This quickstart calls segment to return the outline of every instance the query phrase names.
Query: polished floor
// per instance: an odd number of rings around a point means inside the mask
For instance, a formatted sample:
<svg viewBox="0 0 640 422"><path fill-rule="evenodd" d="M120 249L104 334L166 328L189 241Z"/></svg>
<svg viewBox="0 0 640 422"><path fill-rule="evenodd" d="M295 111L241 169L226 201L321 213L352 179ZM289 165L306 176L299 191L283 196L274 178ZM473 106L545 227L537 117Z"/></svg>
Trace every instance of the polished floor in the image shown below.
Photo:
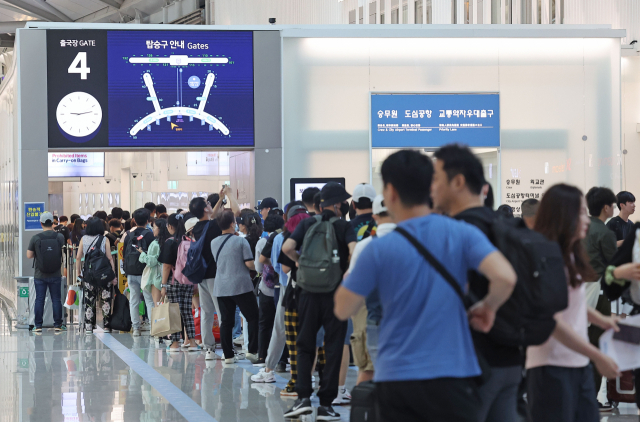
<svg viewBox="0 0 640 422"><path fill-rule="evenodd" d="M16 329L1 315L0 322L0 421L164 421L275 422L284 420L283 413L294 401L281 398L280 391L286 384L286 377L278 377L275 384L252 384L249 377L259 370L246 361L227 366L220 361L205 361L203 352L180 353L168 355L164 347L157 349L147 336L134 338L129 334L110 334L96 332L92 335L79 335L73 326L66 332L57 334L46 329L39 335ZM638 420L636 405L624 404L612 414L603 416L601 420L611 422ZM349 420L349 407L336 407L344 422ZM351 387L355 381L356 371L350 367L347 386Z"/></svg>

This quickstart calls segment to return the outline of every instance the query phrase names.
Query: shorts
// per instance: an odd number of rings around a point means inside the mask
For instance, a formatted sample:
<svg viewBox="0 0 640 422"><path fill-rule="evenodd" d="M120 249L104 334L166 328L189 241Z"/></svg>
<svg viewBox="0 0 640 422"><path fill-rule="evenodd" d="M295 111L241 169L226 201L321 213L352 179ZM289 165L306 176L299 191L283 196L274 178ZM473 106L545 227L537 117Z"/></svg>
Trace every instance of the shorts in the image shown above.
<svg viewBox="0 0 640 422"><path fill-rule="evenodd" d="M360 371L373 371L374 369L373 363L367 350L367 309L363 306L357 314L352 317L353 326L354 330L350 338L354 362Z"/></svg>
<svg viewBox="0 0 640 422"><path fill-rule="evenodd" d="M366 344L369 357L373 366L375 366L377 360L378 354L378 343L379 325L370 323L367 326Z"/></svg>
<svg viewBox="0 0 640 422"><path fill-rule="evenodd" d="M346 345L346 346L350 345L350 339L354 329L353 326L351 319L349 319L348 322L347 335L346 333L344 345ZM324 343L324 327L321 327L318 331L317 337L316 340L316 347L323 347Z"/></svg>

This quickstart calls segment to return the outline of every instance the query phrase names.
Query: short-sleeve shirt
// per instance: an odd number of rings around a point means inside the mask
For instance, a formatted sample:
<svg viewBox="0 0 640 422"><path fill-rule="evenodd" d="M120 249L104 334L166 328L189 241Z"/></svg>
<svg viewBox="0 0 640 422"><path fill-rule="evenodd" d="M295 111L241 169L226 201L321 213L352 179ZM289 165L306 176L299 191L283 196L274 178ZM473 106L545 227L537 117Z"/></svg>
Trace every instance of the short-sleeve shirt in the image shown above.
<svg viewBox="0 0 640 422"><path fill-rule="evenodd" d="M247 240L238 236L232 235L222 235L213 240L210 245L211 249L214 253L214 257L217 267L213 296L218 297L224 297L240 295L249 292L253 290L253 285L249 270L245 263L254 259L250 246ZM220 250L220 254L218 256L218 250ZM222 245L226 240L226 244Z"/></svg>
<svg viewBox="0 0 640 422"><path fill-rule="evenodd" d="M348 270L350 253L348 245L353 242L357 241L356 233L350 223L343 219L339 219L333 223L334 229L338 244L338 252L340 259L340 264L343 275ZM292 240L296 241L297 249L301 250L304 238L309 228L317 222L316 217L311 217L300 222L290 237ZM329 210L324 210L321 215L323 221L327 221L336 216L335 213Z"/></svg>
<svg viewBox="0 0 640 422"><path fill-rule="evenodd" d="M615 233L617 241L624 240L631 232L633 228L633 222L629 220L625 222L620 216L616 216L607 222L606 226Z"/></svg>
<svg viewBox="0 0 640 422"><path fill-rule="evenodd" d="M173 238L168 238L160 247L160 254L158 258L158 262L170 265L175 267L177 260L177 255L179 243Z"/></svg>
<svg viewBox="0 0 640 422"><path fill-rule="evenodd" d="M221 230L218 225L216 220L211 220L205 236L205 242L202 251L202 256L205 260L207 264L207 269L205 275L205 279L216 278L216 264L211 251L211 241L213 240L222 234ZM193 232L196 242L201 236L208 221L200 221L193 227Z"/></svg>
<svg viewBox="0 0 640 422"><path fill-rule="evenodd" d="M30 241L27 249L35 253L35 260L39 259L38 254L39 252L36 246L36 242L41 240L48 239L56 238L60 245L61 250L65 243L64 236L60 233L54 232L56 231L47 230L32 237ZM58 277L61 277L61 270L62 260L61 264L57 271L50 273L44 273L40 271L36 265L34 269L34 278L39 279Z"/></svg>
<svg viewBox="0 0 640 422"><path fill-rule="evenodd" d="M68 227L64 224L60 224L54 228L55 231L63 235L64 237L65 243L70 239L70 235L71 233Z"/></svg>
<svg viewBox="0 0 640 422"><path fill-rule="evenodd" d="M355 266L343 283L343 287L361 296L367 297L374 289L378 289L384 315L380 322L379 343L379 353L376 367L375 380L380 382L391 381L426 380L446 377L461 378L478 376L480 372L472 340L465 307L456 292L405 238L395 231L380 239L371 242L361 253ZM462 289L466 290L467 272L471 269L477 269L482 261L496 249L479 229L468 224L445 217L432 214L403 222L399 225L415 236L451 274L458 282Z"/></svg>

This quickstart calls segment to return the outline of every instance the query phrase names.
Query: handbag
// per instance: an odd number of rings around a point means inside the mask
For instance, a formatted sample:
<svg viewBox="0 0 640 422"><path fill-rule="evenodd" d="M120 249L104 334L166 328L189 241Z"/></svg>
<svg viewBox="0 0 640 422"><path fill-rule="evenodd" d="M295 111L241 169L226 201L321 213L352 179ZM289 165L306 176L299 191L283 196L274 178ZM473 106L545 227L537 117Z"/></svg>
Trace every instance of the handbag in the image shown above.
<svg viewBox="0 0 640 422"><path fill-rule="evenodd" d="M150 280L151 267L147 265L143 271L141 278L141 288L142 290L146 290Z"/></svg>
<svg viewBox="0 0 640 422"><path fill-rule="evenodd" d="M71 310L76 310L80 309L82 302L83 294L83 290L81 286L77 285L70 286L68 291L66 300L63 306Z"/></svg>
<svg viewBox="0 0 640 422"><path fill-rule="evenodd" d="M158 337L164 337L168 335L182 331L182 323L179 305L176 303L165 302L165 297L162 298L162 303L152 309L151 328L151 336Z"/></svg>
<svg viewBox="0 0 640 422"><path fill-rule="evenodd" d="M399 233L409 241L425 259L444 279L454 290L462 302L463 306L466 311L470 307L465 299L463 291L456 280L442 264L415 238L402 227L396 227L395 231ZM478 385L481 385L488 381L491 375L491 369L488 363L482 354L478 353L477 349L474 342L475 352L481 373L476 379Z"/></svg>
<svg viewBox="0 0 640 422"><path fill-rule="evenodd" d="M132 325L129 306L129 301L125 295L121 293L117 287L112 290L114 290L114 298L111 317L110 326L112 330L127 332L131 331Z"/></svg>

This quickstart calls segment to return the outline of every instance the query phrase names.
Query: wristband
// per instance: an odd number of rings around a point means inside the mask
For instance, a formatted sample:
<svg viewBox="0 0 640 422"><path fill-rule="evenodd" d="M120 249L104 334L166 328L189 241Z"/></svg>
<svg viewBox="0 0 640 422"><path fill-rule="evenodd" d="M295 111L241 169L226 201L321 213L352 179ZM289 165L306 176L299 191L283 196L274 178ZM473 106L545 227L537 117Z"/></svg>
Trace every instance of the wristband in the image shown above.
<svg viewBox="0 0 640 422"><path fill-rule="evenodd" d="M607 285L616 284L620 285L621 286L625 286L627 282L626 280L622 279L618 279L614 276L614 272L616 268L615 266L611 265L606 268L605 273L605 281Z"/></svg>

